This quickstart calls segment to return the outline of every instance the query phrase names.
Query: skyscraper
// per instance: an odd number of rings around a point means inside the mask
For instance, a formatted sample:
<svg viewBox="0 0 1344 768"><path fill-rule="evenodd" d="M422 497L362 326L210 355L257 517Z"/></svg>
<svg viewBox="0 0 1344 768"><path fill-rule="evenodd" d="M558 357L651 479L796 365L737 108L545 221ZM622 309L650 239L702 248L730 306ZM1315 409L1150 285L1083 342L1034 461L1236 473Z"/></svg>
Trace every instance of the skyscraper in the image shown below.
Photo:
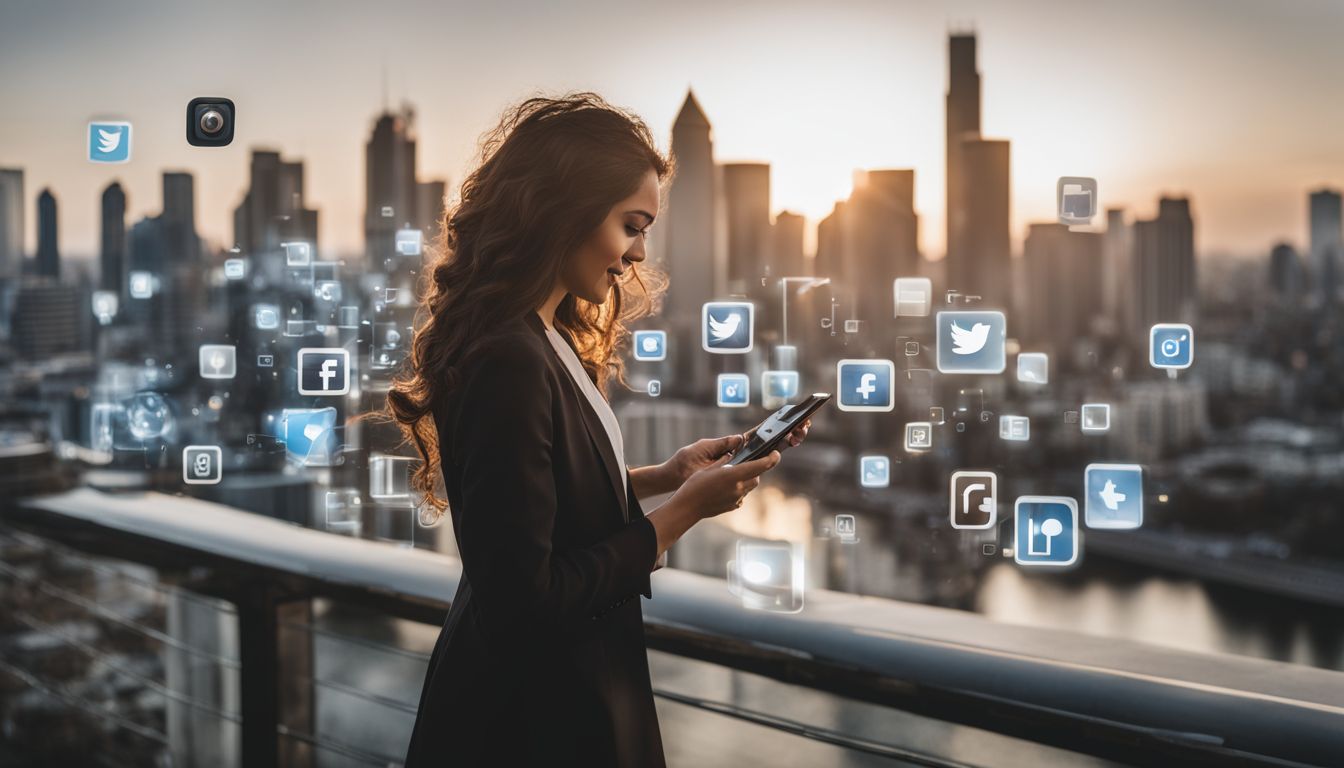
<svg viewBox="0 0 1344 768"><path fill-rule="evenodd" d="M1009 146L1007 141L989 141L981 138L981 85L976 58L976 37L972 34L955 34L949 37L949 80L946 98L946 174L947 196L946 288L981 296L987 305L1005 307L1008 300L1010 249L1008 217L1009 205Z"/></svg>
<svg viewBox="0 0 1344 768"><path fill-rule="evenodd" d="M811 274L805 262L804 241L805 216L782 210L776 217L772 231L772 244L775 272L778 277Z"/></svg>
<svg viewBox="0 0 1344 768"><path fill-rule="evenodd" d="M1285 304L1292 304L1300 298L1303 286L1302 266L1295 248L1290 243L1282 242L1274 245L1270 252L1269 273L1269 285Z"/></svg>
<svg viewBox="0 0 1344 768"><path fill-rule="evenodd" d="M770 165L762 163L732 163L722 165L725 223L728 243L727 266L730 292L762 295L761 277L779 277L773 274L770 235Z"/></svg>
<svg viewBox="0 0 1344 768"><path fill-rule="evenodd" d="M277 250L282 242L293 241L309 242L316 250L318 242L318 211L304 207L304 170L302 161L284 161L276 151L254 150L251 157L249 187L234 215L235 243L249 254Z"/></svg>
<svg viewBox="0 0 1344 768"><path fill-rule="evenodd" d="M25 232L24 203L24 181L22 169L0 169L0 279L17 276L22 270Z"/></svg>
<svg viewBox="0 0 1344 768"><path fill-rule="evenodd" d="M1196 269L1194 254L1194 227L1188 198L1162 198L1159 202L1158 214L1155 219L1135 221L1132 240L1134 280L1132 330L1146 341L1148 328L1155 323L1185 322L1194 323L1197 314Z"/></svg>
<svg viewBox="0 0 1344 768"><path fill-rule="evenodd" d="M848 201L838 206L818 227L817 273L833 279L846 316L876 323L893 315L892 285L895 278L919 274L918 219L913 208L914 170L873 170L860 175Z"/></svg>
<svg viewBox="0 0 1344 768"><path fill-rule="evenodd" d="M1341 244L1344 233L1341 227L1341 194L1336 190L1323 188L1309 194L1310 261L1313 274L1313 293L1327 303L1332 303L1337 300L1340 264L1344 249Z"/></svg>
<svg viewBox="0 0 1344 768"><path fill-rule="evenodd" d="M710 355L700 354L699 322L701 303L719 297L725 287L722 255L716 247L716 206L715 169L711 126L696 98L689 91L673 125L671 148L676 160L677 172L668 191L665 211L661 217L661 253L655 255L670 280L663 306L669 327L673 369L677 385L691 386L709 381Z"/></svg>
<svg viewBox="0 0 1344 768"><path fill-rule="evenodd" d="M127 236L125 220L126 196L119 182L114 181L104 189L101 200L100 277L99 285L104 290L115 291L124 296L127 286L126 252L127 244Z"/></svg>
<svg viewBox="0 0 1344 768"><path fill-rule="evenodd" d="M58 243L57 203L49 188L44 188L38 198L38 240L35 269L36 274L57 279L60 275L60 261Z"/></svg>
<svg viewBox="0 0 1344 768"><path fill-rule="evenodd" d="M1103 260L1102 301L1102 314L1107 320L1111 330L1116 331L1130 327L1130 321L1125 315L1129 308L1133 276L1131 266L1132 252L1130 227L1124 209L1115 208L1106 210L1107 227L1102 238Z"/></svg>
<svg viewBox="0 0 1344 768"><path fill-rule="evenodd" d="M1057 223L1031 223L1022 249L1029 299L1021 303L1018 326L1022 340L1032 346L1031 351L1051 352L1062 367L1073 357L1069 354L1076 341L1088 335L1092 319L1102 308L1104 265L1101 234L1091 232L1072 232L1067 226Z"/></svg>
<svg viewBox="0 0 1344 768"><path fill-rule="evenodd" d="M366 248L373 265L380 269L384 261L395 254L395 232L407 224L415 225L416 209L416 141L413 134L414 110L404 104L400 112L385 112L377 117L371 136L366 145L366 201L365 224Z"/></svg>

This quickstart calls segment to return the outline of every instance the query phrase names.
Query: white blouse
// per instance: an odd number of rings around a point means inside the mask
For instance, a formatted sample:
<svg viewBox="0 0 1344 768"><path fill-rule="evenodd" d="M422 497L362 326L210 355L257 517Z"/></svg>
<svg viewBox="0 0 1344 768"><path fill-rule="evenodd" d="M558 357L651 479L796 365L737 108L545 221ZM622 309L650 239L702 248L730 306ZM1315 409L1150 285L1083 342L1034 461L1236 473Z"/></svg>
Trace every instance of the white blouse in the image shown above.
<svg viewBox="0 0 1344 768"><path fill-rule="evenodd" d="M581 389L604 426L621 474L622 493L625 493L628 472L624 457L623 440L618 421L609 403L589 377L576 353L560 335L548 326L546 330L546 335L568 371L571 377Z"/></svg>

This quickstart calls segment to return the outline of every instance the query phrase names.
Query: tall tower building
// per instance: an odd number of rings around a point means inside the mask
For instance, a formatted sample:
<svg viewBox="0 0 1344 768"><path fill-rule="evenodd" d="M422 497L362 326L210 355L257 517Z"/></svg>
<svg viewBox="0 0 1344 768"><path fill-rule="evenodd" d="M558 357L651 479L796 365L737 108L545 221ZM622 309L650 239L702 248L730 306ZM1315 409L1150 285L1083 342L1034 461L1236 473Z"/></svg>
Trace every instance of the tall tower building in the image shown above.
<svg viewBox="0 0 1344 768"><path fill-rule="evenodd" d="M757 296L762 294L761 277L779 277L773 274L770 235L770 165L762 163L733 163L722 165L725 221L728 245L727 266L730 292Z"/></svg>
<svg viewBox="0 0 1344 768"><path fill-rule="evenodd" d="M1010 282L1009 195L1009 142L999 140L986 140L981 137L981 81L977 66L975 35L956 34L949 37L949 81L946 99L946 133L947 237L946 288L981 296L987 306L1006 307Z"/></svg>
<svg viewBox="0 0 1344 768"><path fill-rule="evenodd" d="M1344 254L1344 249L1341 244L1344 233L1341 227L1341 196L1338 190L1324 188L1309 194L1309 240L1311 268L1313 272L1313 292L1326 303L1334 303L1338 297L1339 272Z"/></svg>
<svg viewBox="0 0 1344 768"><path fill-rule="evenodd" d="M722 255L716 247L716 174L710 123L694 95L689 91L673 125L671 146L677 170L669 190L662 219L661 252L657 258L670 281L662 308L670 333L669 359L677 387L691 387L709 382L710 356L702 353L699 329L701 304L708 300L719 298L726 286Z"/></svg>
<svg viewBox="0 0 1344 768"><path fill-rule="evenodd" d="M772 231L772 246L774 261L774 271L777 277L810 275L804 250L805 216L783 210L776 216Z"/></svg>
<svg viewBox="0 0 1344 768"><path fill-rule="evenodd" d="M114 181L105 188L101 197L100 286L103 290L114 291L123 296L127 289L127 235L125 219L126 205L126 197L123 189L119 182Z"/></svg>
<svg viewBox="0 0 1344 768"><path fill-rule="evenodd" d="M1196 270L1194 255L1194 228L1188 198L1163 198L1159 202L1159 213L1154 219L1136 221L1133 229L1134 307L1132 317L1135 324L1133 331L1146 341L1148 328L1155 323L1183 322L1194 323L1197 313Z"/></svg>
<svg viewBox="0 0 1344 768"><path fill-rule="evenodd" d="M10 169L0 168L0 279L15 277L21 272L23 263L25 238L24 197L24 181L22 169Z"/></svg>
<svg viewBox="0 0 1344 768"><path fill-rule="evenodd" d="M1131 267L1132 252L1130 227L1124 209L1114 208L1106 210L1107 227L1102 237L1103 262L1102 295L1102 312L1113 331L1130 328L1131 322L1125 315L1129 307L1128 298L1131 294L1133 274Z"/></svg>
<svg viewBox="0 0 1344 768"><path fill-rule="evenodd" d="M1281 242L1274 245L1271 250L1269 268L1269 285L1285 305L1291 305L1299 299L1303 288L1301 263L1296 250L1290 243Z"/></svg>
<svg viewBox="0 0 1344 768"><path fill-rule="evenodd" d="M249 254L278 250L282 242L301 241L311 243L315 251L318 243L318 211L304 207L304 170L302 161L284 161L277 151L254 150L251 157L249 186L243 200L234 212L235 243Z"/></svg>
<svg viewBox="0 0 1344 768"><path fill-rule="evenodd" d="M913 208L914 170L873 170L860 175L848 201L839 205L818 227L817 274L831 277L836 283L835 293L844 306L845 317L876 323L893 316L892 284L896 277L917 275L919 271L918 220Z"/></svg>
<svg viewBox="0 0 1344 768"><path fill-rule="evenodd" d="M408 105L403 105L400 112L385 112L376 119L371 137L366 145L366 203L365 224L366 250L375 269L380 269L384 261L395 255L395 232L407 224L413 224L417 215L416 158L416 141L413 134L414 110Z"/></svg>
<svg viewBox="0 0 1344 768"><path fill-rule="evenodd" d="M38 198L38 239L35 269L37 275L60 279L60 263L58 243L57 203L49 188L44 188Z"/></svg>
<svg viewBox="0 0 1344 768"><path fill-rule="evenodd" d="M1022 340L1033 346L1033 351L1048 351L1065 367L1072 358L1069 353L1076 341L1088 335L1092 318L1101 310L1104 274L1103 243L1101 234L1090 232L1072 232L1067 226L1057 223L1036 223L1030 225L1024 244L1023 257L1027 283L1032 293L1031 300L1024 302L1018 314L1020 321L1017 325Z"/></svg>

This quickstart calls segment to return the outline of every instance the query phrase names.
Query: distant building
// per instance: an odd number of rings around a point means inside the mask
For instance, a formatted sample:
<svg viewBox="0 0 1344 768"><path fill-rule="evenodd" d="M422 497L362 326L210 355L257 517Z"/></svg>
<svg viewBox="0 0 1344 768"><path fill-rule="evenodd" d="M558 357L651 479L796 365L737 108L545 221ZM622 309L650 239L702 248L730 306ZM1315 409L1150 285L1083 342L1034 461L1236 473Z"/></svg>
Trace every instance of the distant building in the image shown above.
<svg viewBox="0 0 1344 768"><path fill-rule="evenodd" d="M365 224L366 248L374 270L379 270L385 260L395 255L395 232L408 225L415 226L417 213L416 142L414 134L414 110L407 104L398 112L384 112L376 118L372 133L366 145L366 201Z"/></svg>
<svg viewBox="0 0 1344 768"><path fill-rule="evenodd" d="M1338 293L1340 263L1344 249L1341 245L1343 239L1341 193L1336 190L1324 188L1309 194L1309 241L1311 269L1313 273L1313 294L1327 304L1337 301Z"/></svg>
<svg viewBox="0 0 1344 768"><path fill-rule="evenodd" d="M34 271L36 275L56 279L60 278L60 261L58 240L57 203L50 189L44 188L38 198L38 244Z"/></svg>
<svg viewBox="0 0 1344 768"><path fill-rule="evenodd" d="M439 236L441 219L445 210L446 182L442 180L416 182L416 212L415 222L423 231L424 243L431 243Z"/></svg>
<svg viewBox="0 0 1344 768"><path fill-rule="evenodd" d="M47 275L34 278L26 278L17 291L12 322L14 347L20 357L29 360L38 360L58 354L77 351L81 348L81 294L78 287L61 283Z"/></svg>
<svg viewBox="0 0 1344 768"><path fill-rule="evenodd" d="M124 298L127 287L127 235L125 218L126 210L126 195L119 182L114 181L104 189L101 199L100 278L99 284L102 290L114 291Z"/></svg>
<svg viewBox="0 0 1344 768"><path fill-rule="evenodd" d="M894 315L892 288L894 278L919 274L918 219L913 207L914 170L874 170L861 175L848 201L836 205L832 213L818 227L817 274L831 278L838 298L846 304L845 313L871 323L879 323Z"/></svg>
<svg viewBox="0 0 1344 768"><path fill-rule="evenodd" d="M1113 404L1114 411L1109 445L1119 454L1136 463L1151 463L1196 446L1208 433L1208 396L1203 384L1196 380L1132 382L1126 386L1122 402Z"/></svg>
<svg viewBox="0 0 1344 768"><path fill-rule="evenodd" d="M24 196L24 178L22 169L12 169L0 168L0 279L16 277L22 271L25 237Z"/></svg>
<svg viewBox="0 0 1344 768"><path fill-rule="evenodd" d="M976 59L976 39L974 35L956 34L949 37L949 78L946 99L946 153L947 217L946 288L980 296L984 306L1006 307L1009 300L1011 253L1010 235L1009 142L1001 140L984 140L981 135L981 84Z"/></svg>
<svg viewBox="0 0 1344 768"><path fill-rule="evenodd" d="M304 207L304 170L302 161L284 161L277 151L254 150L251 157L248 191L234 213L234 235L236 245L248 254L278 251L282 242L299 241L310 243L315 252L318 246L318 211Z"/></svg>
<svg viewBox="0 0 1344 768"><path fill-rule="evenodd" d="M1102 307L1104 262L1102 235L1092 232L1075 232L1060 223L1037 223L1029 225L1023 255L1028 295L1018 313L1017 331L1023 341L1031 346L1030 351L1047 351L1063 366L1070 358L1069 353L1076 341L1090 334L1091 323Z"/></svg>
<svg viewBox="0 0 1344 768"><path fill-rule="evenodd" d="M1157 323L1194 322L1197 312L1197 291L1194 249L1194 227L1188 198L1162 198L1159 202L1159 213L1154 219L1135 221L1132 246L1134 288L1132 297L1134 332L1142 335L1146 342L1148 328Z"/></svg>
<svg viewBox="0 0 1344 768"><path fill-rule="evenodd" d="M722 165L724 221L728 245L727 258L727 271L730 292L758 296L764 293L760 278L772 275L770 203L770 165L762 163L732 163Z"/></svg>
<svg viewBox="0 0 1344 768"><path fill-rule="evenodd" d="M810 271L807 266L804 247L805 219L802 215L784 211L776 215L772 230L772 246L774 257L774 271L777 277L808 275Z"/></svg>
<svg viewBox="0 0 1344 768"><path fill-rule="evenodd" d="M1269 285L1285 304L1295 303L1301 296L1304 286L1303 266L1296 250L1290 243L1278 243L1271 249L1269 263Z"/></svg>
<svg viewBox="0 0 1344 768"><path fill-rule="evenodd" d="M1131 328L1132 320L1126 316L1130 308L1133 281L1132 258L1132 232L1123 209L1115 208L1106 210L1106 229L1102 237L1103 270L1102 283L1102 315L1107 319L1109 328L1113 331Z"/></svg>

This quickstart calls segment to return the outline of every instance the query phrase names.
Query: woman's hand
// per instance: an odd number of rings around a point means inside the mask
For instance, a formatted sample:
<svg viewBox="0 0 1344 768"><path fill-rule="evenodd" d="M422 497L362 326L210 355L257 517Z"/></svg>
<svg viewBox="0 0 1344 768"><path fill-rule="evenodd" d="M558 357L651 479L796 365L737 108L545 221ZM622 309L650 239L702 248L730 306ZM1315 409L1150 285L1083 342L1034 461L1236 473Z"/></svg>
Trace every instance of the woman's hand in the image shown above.
<svg viewBox="0 0 1344 768"><path fill-rule="evenodd" d="M746 441L745 435L733 434L721 437L702 439L681 448L665 463L666 470L673 485L672 491L678 488L696 472L713 464L721 458L739 449Z"/></svg>
<svg viewBox="0 0 1344 768"><path fill-rule="evenodd" d="M780 450L790 447L796 447L802 444L810 429L811 420L810 417L792 431L781 446ZM756 427L742 435L744 442L750 439L756 432Z"/></svg>
<svg viewBox="0 0 1344 768"><path fill-rule="evenodd" d="M690 510L697 519L704 519L740 507L745 496L759 485L760 475L777 465L780 459L779 451L773 451L765 457L733 466L724 466L730 456L724 455L707 466L693 473L671 498L668 503Z"/></svg>

